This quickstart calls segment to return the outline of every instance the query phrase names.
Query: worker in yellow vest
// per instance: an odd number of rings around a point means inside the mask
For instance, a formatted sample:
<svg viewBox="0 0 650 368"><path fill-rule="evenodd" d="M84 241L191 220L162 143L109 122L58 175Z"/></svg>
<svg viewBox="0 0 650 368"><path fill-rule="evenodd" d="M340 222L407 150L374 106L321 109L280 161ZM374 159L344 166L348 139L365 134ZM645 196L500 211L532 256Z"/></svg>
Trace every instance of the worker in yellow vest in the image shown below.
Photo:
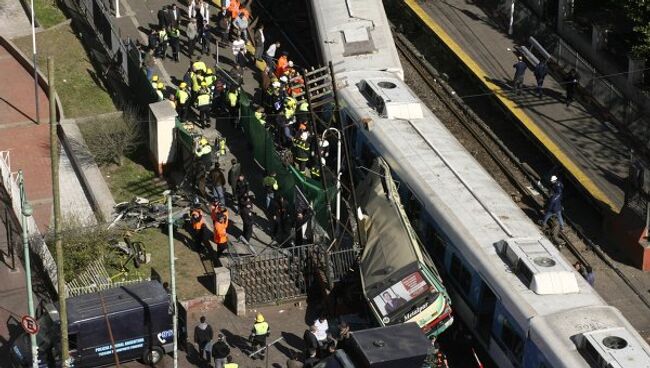
<svg viewBox="0 0 650 368"><path fill-rule="evenodd" d="M163 101L164 99L164 89L165 87L163 83L162 82L158 82L156 86L156 93L158 97L158 101Z"/></svg>
<svg viewBox="0 0 650 368"><path fill-rule="evenodd" d="M207 86L207 82L203 81L197 95L195 102L196 107L199 112L199 120L201 128L209 127L210 124L209 119L209 115L211 110L212 100L211 102L212 97L211 92Z"/></svg>
<svg viewBox="0 0 650 368"><path fill-rule="evenodd" d="M233 362L233 357L229 355L227 358L227 363L222 367L227 368L238 368L239 366L238 364Z"/></svg>
<svg viewBox="0 0 650 368"><path fill-rule="evenodd" d="M261 347L265 347L267 338L270 334L270 329L268 324L261 313L257 313L254 325L250 335L249 340L251 342L253 351L257 350ZM264 350L252 356L253 360L257 357L263 360L264 358L265 352Z"/></svg>
<svg viewBox="0 0 650 368"><path fill-rule="evenodd" d="M206 64L202 61L197 59L194 63L193 61L191 68L194 73L201 71L204 75L207 71L207 67Z"/></svg>
<svg viewBox="0 0 650 368"><path fill-rule="evenodd" d="M188 107L189 94L187 91L187 83L181 82L178 89L176 90L176 94L177 112L181 121L184 122L186 119Z"/></svg>
<svg viewBox="0 0 650 368"><path fill-rule="evenodd" d="M229 90L226 96L227 103L226 104L231 117L232 124L237 128L239 125L239 106L238 102L239 94L239 90L236 86L232 86Z"/></svg>

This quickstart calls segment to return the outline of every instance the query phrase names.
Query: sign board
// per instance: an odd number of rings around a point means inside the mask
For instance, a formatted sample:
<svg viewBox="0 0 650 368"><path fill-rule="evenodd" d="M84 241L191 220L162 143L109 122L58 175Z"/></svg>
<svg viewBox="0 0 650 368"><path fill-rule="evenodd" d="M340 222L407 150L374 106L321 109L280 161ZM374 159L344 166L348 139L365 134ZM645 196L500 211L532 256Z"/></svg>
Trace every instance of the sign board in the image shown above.
<svg viewBox="0 0 650 368"><path fill-rule="evenodd" d="M26 315L22 317L21 322L22 328L29 334L33 335L38 333L40 328L36 320L32 317L28 315Z"/></svg>

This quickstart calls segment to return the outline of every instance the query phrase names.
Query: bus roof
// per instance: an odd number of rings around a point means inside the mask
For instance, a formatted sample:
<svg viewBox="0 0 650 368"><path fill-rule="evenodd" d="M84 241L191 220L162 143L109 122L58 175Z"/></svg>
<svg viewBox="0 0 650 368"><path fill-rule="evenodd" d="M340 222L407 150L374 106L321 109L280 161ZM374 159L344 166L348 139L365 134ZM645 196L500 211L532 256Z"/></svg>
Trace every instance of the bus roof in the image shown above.
<svg viewBox="0 0 650 368"><path fill-rule="evenodd" d="M391 275L400 274L407 268L413 271L418 270L418 264L423 262L418 243L404 216L404 212L400 211L397 193L390 193L390 200L387 199L383 189L380 176L369 172L364 182L359 188L364 188L359 197L359 204L364 210L364 220L360 226L364 228L367 240L360 261L361 276L366 294L377 294L384 289L399 280L392 280ZM389 170L386 165L387 175L387 185L392 185Z"/></svg>

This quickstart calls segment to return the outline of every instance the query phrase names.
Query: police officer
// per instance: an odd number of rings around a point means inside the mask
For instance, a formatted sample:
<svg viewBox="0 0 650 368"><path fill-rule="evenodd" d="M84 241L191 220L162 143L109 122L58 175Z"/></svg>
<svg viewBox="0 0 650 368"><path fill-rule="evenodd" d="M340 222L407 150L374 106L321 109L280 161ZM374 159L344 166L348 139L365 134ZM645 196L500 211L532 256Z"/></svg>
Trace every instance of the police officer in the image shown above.
<svg viewBox="0 0 650 368"><path fill-rule="evenodd" d="M249 340L251 342L253 351L258 350L258 348L266 346L266 340L270 333L270 329L268 324L261 313L257 313L254 325L253 326ZM258 357L263 360L264 358L265 352L263 349L261 352L252 356L253 360Z"/></svg>
<svg viewBox="0 0 650 368"><path fill-rule="evenodd" d="M249 244L253 232L254 218L252 202L249 196L247 196L243 199L243 203L241 205L241 213L240 213L242 220L243 225L242 236Z"/></svg>
<svg viewBox="0 0 650 368"><path fill-rule="evenodd" d="M209 127L210 124L209 119L209 115L211 110L212 102L212 96L210 91L207 85L206 81L203 81L197 95L196 102L195 100L196 107L199 112L199 120L201 128Z"/></svg>
<svg viewBox="0 0 650 368"><path fill-rule="evenodd" d="M181 82L178 89L177 88L176 92L177 112L182 122L186 120L187 114L189 95L187 91L187 83Z"/></svg>
<svg viewBox="0 0 650 368"><path fill-rule="evenodd" d="M308 161L310 158L310 147L308 141L307 143L308 133L304 132L297 138L293 138L293 149L294 159L298 165L300 171L304 172Z"/></svg>

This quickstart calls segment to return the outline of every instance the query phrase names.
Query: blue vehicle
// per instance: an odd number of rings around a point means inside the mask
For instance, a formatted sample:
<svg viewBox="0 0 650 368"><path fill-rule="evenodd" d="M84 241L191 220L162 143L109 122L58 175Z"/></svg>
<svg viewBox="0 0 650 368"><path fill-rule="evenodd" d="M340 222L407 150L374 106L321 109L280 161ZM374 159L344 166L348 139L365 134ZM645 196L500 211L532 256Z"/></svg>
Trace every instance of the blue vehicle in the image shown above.
<svg viewBox="0 0 650 368"><path fill-rule="evenodd" d="M68 336L70 356L74 367L100 367L114 364L114 350L121 363L139 359L147 365L154 365L160 362L166 353L172 351L174 335L172 325L170 298L166 291L159 282L149 281L122 286L94 293L77 296L67 299L68 317ZM59 313L54 305L49 305L46 313L39 320L40 329L37 338L39 349L39 367L61 366L60 355L60 322ZM12 358L19 366L31 366L31 345L29 336L24 334L18 337L12 349Z"/></svg>

